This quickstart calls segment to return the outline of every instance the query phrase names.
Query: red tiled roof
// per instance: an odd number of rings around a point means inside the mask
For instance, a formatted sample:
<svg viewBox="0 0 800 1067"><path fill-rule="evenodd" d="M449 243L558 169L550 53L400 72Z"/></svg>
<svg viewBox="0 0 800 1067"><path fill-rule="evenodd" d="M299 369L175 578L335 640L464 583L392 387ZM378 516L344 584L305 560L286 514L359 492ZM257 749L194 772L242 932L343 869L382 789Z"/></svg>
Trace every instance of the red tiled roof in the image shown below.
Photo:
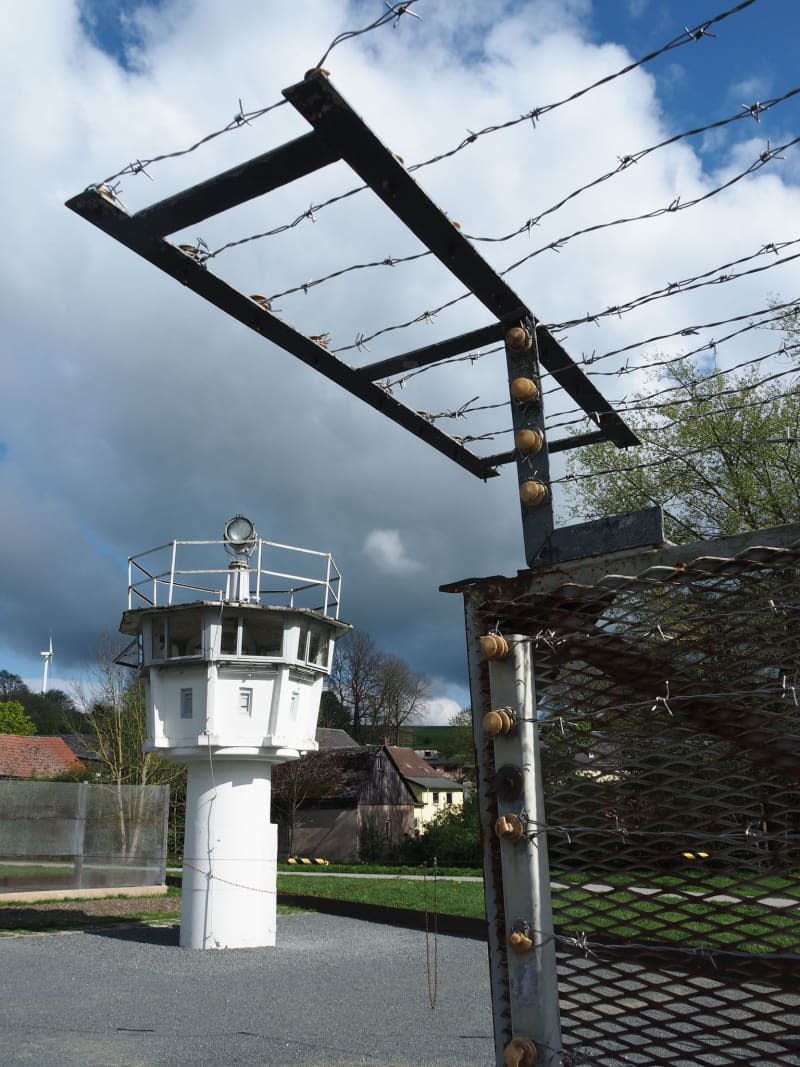
<svg viewBox="0 0 800 1067"><path fill-rule="evenodd" d="M8 734L0 734L0 778L50 778L83 766L63 739L53 736L24 736Z"/></svg>
<svg viewBox="0 0 800 1067"><path fill-rule="evenodd" d="M387 746L390 755L400 773L405 777L437 778L442 776L425 759L412 749L391 746Z"/></svg>

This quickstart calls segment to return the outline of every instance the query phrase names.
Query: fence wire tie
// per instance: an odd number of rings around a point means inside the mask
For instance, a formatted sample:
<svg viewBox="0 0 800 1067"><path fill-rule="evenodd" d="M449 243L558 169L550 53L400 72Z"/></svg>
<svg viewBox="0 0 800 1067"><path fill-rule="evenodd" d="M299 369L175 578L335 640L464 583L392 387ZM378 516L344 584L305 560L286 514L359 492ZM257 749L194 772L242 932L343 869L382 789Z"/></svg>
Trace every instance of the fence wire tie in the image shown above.
<svg viewBox="0 0 800 1067"><path fill-rule="evenodd" d="M713 966L715 970L718 969L714 954L706 946L699 946L695 951L696 956L699 961L709 963Z"/></svg>
<svg viewBox="0 0 800 1067"><path fill-rule="evenodd" d="M669 686L669 681L665 680L665 696L656 696L655 701L651 708L651 713L658 710L659 706L663 706L664 708L671 717L674 717L669 704L670 695Z"/></svg>
<svg viewBox="0 0 800 1067"><path fill-rule="evenodd" d="M586 932L579 932L573 937L566 936L561 938L562 942L575 948L582 952L587 960L590 956L596 959L598 958L591 948L588 941Z"/></svg>
<svg viewBox="0 0 800 1067"><path fill-rule="evenodd" d="M786 675L783 675L782 680L782 685L783 691L782 698L785 698L788 692L791 692L795 707L799 707L795 685L788 685L788 679Z"/></svg>
<svg viewBox="0 0 800 1067"><path fill-rule="evenodd" d="M763 836L760 831L756 828L757 824L753 822L749 822L744 831L745 840L757 846L758 846Z"/></svg>

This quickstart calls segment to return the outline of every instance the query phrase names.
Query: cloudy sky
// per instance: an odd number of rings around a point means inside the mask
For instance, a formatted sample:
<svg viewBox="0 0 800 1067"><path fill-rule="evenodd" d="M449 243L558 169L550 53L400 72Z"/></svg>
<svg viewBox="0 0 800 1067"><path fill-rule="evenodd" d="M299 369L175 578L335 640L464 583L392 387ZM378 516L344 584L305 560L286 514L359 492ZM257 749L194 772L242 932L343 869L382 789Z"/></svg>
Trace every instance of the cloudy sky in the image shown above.
<svg viewBox="0 0 800 1067"><path fill-rule="evenodd" d="M187 147L234 117L270 105L319 60L337 33L367 25L385 9L377 0L169 0L145 5L126 0L30 0L5 19L0 51L3 222L0 462L0 665L36 683L51 629L56 652L50 679L65 686L88 671L103 631L115 631L125 604L127 556L168 540L217 537L227 516L244 511L267 539L331 551L344 574L343 617L434 679L434 719L468 701L461 601L438 593L438 585L466 576L513 573L524 564L515 471L483 483L162 274L62 206L69 197L138 161ZM469 136L565 98L734 5L730 0L418 0L412 17L340 44L324 62L337 88L406 165L438 156ZM800 8L795 0L760 0L715 26L713 32L550 112L478 138L458 155L416 173L417 182L474 238L509 234L633 154L683 131L723 119L796 88ZM544 323L562 324L800 236L800 146L791 146L751 176L692 208L582 236L534 256L507 280ZM581 229L704 197L800 133L800 96L763 113L660 149L568 203L510 242L477 244L498 270ZM221 252L208 267L242 291L274 295L354 264L412 255L420 246L382 207L364 192L318 212L285 232ZM279 315L309 335L328 333L332 350L446 303L462 289L442 268L425 259L350 274L274 301ZM658 300L628 314L556 331L574 358L799 297L800 268L791 262L734 282ZM410 407L436 413L498 404L470 418L438 422L448 434L495 434L475 451L511 448L503 357L492 353L394 384L394 394ZM190 153L118 178L117 196L130 212L308 131L303 119L287 104ZM358 183L342 163L170 239L219 246L281 226ZM340 357L357 366L489 323L488 312L468 300L411 328L389 332ZM613 401L641 385L645 363L679 344L672 340L602 363L603 370L629 370L593 379ZM774 339L749 335L749 351L767 351ZM746 359L748 349L729 345L719 360ZM548 416L571 405L552 395ZM563 522L568 502L560 490L555 499Z"/></svg>

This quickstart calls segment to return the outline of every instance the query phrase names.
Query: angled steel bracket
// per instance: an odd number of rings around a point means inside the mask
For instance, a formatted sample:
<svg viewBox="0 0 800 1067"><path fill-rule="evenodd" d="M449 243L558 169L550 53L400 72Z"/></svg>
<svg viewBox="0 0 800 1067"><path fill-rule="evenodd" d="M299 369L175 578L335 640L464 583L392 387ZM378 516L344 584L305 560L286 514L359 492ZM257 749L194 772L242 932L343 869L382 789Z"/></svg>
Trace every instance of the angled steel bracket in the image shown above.
<svg viewBox="0 0 800 1067"><path fill-rule="evenodd" d="M396 400L378 382L388 375L435 363L502 338L511 326L536 321L532 313L429 198L384 145L376 137L322 73L315 73L283 92L286 98L312 125L312 132L130 215L105 187L91 187L67 202L68 207L230 315L352 393L481 479L497 475L497 467L518 458L514 451L480 458L419 414ZM343 159L446 267L490 312L494 321L483 328L360 368L352 367L211 272L205 264L166 240L167 236L316 171ZM538 358L545 368L597 425L597 432L552 443L551 452L599 440L611 440L620 448L639 443L637 438L556 340L537 323Z"/></svg>

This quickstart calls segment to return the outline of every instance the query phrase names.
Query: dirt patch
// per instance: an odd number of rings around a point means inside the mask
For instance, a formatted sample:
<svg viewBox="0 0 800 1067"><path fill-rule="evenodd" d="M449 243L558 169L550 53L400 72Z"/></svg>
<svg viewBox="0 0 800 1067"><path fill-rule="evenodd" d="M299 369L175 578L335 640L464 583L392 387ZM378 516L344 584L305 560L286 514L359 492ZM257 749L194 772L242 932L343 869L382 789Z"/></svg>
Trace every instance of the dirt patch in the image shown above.
<svg viewBox="0 0 800 1067"><path fill-rule="evenodd" d="M0 930L69 928L78 926L105 925L115 920L124 921L129 918L150 917L156 918L166 913L174 913L180 911L180 898L172 896L132 898L110 898L74 901L48 901L40 904L8 905L0 908Z"/></svg>

